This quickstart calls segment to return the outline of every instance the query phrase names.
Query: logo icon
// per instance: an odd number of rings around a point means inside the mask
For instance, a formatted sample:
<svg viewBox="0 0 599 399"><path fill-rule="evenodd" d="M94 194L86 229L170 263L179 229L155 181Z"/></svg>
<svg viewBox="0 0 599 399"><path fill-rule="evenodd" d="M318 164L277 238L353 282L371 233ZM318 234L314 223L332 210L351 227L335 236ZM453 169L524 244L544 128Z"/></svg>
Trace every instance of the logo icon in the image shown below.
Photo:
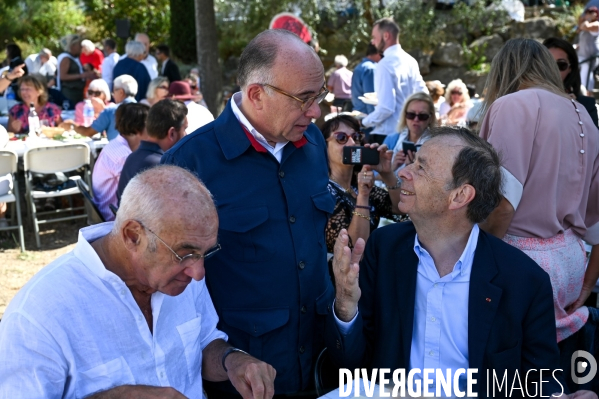
<svg viewBox="0 0 599 399"><path fill-rule="evenodd" d="M597 362L593 356L589 353L583 350L579 350L574 352L571 358L571 375L573 382L579 385L585 384L589 382L594 378L597 373ZM588 369L588 374L583 377L578 376L584 374ZM581 360L580 358L584 358L585 360Z"/></svg>

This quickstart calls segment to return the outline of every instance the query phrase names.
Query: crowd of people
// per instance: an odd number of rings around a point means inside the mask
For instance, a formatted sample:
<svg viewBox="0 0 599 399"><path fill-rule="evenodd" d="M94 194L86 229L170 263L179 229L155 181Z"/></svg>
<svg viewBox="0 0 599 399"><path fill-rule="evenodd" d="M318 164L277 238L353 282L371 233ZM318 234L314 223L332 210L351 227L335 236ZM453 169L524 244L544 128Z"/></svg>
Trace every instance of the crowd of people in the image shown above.
<svg viewBox="0 0 599 399"><path fill-rule="evenodd" d="M585 305L599 277L599 134L594 100L584 99L576 53L569 43L550 37L542 44L530 39L510 39L493 60L483 99L478 102L459 78L447 84L423 81L416 61L400 45L400 27L386 17L373 24L371 45L352 75L346 57L335 57L335 72L327 79L318 53L295 34L279 29L264 31L251 40L238 59L238 92L233 94L222 113L213 121L195 101L190 84L175 79L168 48L159 46L160 77L146 35L138 35L114 67L111 100L105 94L97 67L85 73L78 57L84 44L74 37L65 38L65 52L58 57L57 82L67 83L68 101L80 102L86 79L99 117L89 126L66 121L87 137L106 131L110 142L99 155L93 175L94 192L106 223L81 229L75 249L41 270L11 301L0 324L0 397L59 397L284 398L316 398L315 363L325 355L331 368L416 369L416 379L433 393L439 382L428 379L423 370L479 370L473 388L479 397L510 396L513 389L490 395L491 370L502 374L510 382L527 375L521 393L535 385L535 392L584 399L598 399L599 379L577 380L571 356L583 350L599 358L599 309ZM20 80L21 96L43 109L45 85L38 89L27 75ZM371 164L344 162L344 149L358 146L377 154ZM319 128L313 122L321 117L321 103L330 91L335 93L334 112ZM377 105L365 104L359 97L376 92ZM454 388L466 391L466 374L460 375ZM90 63L100 55L89 46ZM592 246L588 256L583 242Z"/></svg>

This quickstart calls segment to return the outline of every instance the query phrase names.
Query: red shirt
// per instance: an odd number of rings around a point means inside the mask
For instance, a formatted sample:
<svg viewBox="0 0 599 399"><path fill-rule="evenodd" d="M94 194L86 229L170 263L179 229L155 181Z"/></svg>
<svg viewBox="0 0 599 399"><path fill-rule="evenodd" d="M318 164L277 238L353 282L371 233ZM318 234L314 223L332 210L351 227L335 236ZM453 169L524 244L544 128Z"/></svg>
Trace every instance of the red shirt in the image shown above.
<svg viewBox="0 0 599 399"><path fill-rule="evenodd" d="M101 73L101 65L104 59L104 55L103 54L100 50L96 48L90 55L86 55L82 52L80 56L80 61L82 65L88 64L88 63L92 65L94 69L100 71Z"/></svg>

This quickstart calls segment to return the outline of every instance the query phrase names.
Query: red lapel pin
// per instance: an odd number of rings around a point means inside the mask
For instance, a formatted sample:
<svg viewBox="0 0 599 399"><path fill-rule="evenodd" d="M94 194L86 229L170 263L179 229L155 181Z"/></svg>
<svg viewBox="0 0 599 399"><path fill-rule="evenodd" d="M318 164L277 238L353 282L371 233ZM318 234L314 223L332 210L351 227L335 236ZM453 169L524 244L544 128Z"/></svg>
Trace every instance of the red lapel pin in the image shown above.
<svg viewBox="0 0 599 399"><path fill-rule="evenodd" d="M486 298L487 303L488 302L491 302L491 298Z"/></svg>

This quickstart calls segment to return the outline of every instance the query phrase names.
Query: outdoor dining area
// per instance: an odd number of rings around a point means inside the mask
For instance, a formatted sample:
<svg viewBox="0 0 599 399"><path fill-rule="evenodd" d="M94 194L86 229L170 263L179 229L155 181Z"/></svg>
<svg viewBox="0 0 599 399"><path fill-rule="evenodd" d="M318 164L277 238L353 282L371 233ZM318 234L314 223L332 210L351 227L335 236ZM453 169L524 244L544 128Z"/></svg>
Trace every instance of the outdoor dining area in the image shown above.
<svg viewBox="0 0 599 399"><path fill-rule="evenodd" d="M105 137L93 138L70 134L60 127L42 127L39 135L21 134L6 131L8 117L0 115L0 183L0 200L0 232L7 231L17 232L21 252L25 252L24 223L31 223L37 249L41 248L40 227L46 224L88 218L88 214L92 212L93 204L90 193L91 181L91 171L95 160L102 149L108 142ZM74 111L63 111L61 116L63 120L73 119ZM80 197L74 198L78 194L83 194L83 205ZM4 219L5 214L10 216Z"/></svg>

